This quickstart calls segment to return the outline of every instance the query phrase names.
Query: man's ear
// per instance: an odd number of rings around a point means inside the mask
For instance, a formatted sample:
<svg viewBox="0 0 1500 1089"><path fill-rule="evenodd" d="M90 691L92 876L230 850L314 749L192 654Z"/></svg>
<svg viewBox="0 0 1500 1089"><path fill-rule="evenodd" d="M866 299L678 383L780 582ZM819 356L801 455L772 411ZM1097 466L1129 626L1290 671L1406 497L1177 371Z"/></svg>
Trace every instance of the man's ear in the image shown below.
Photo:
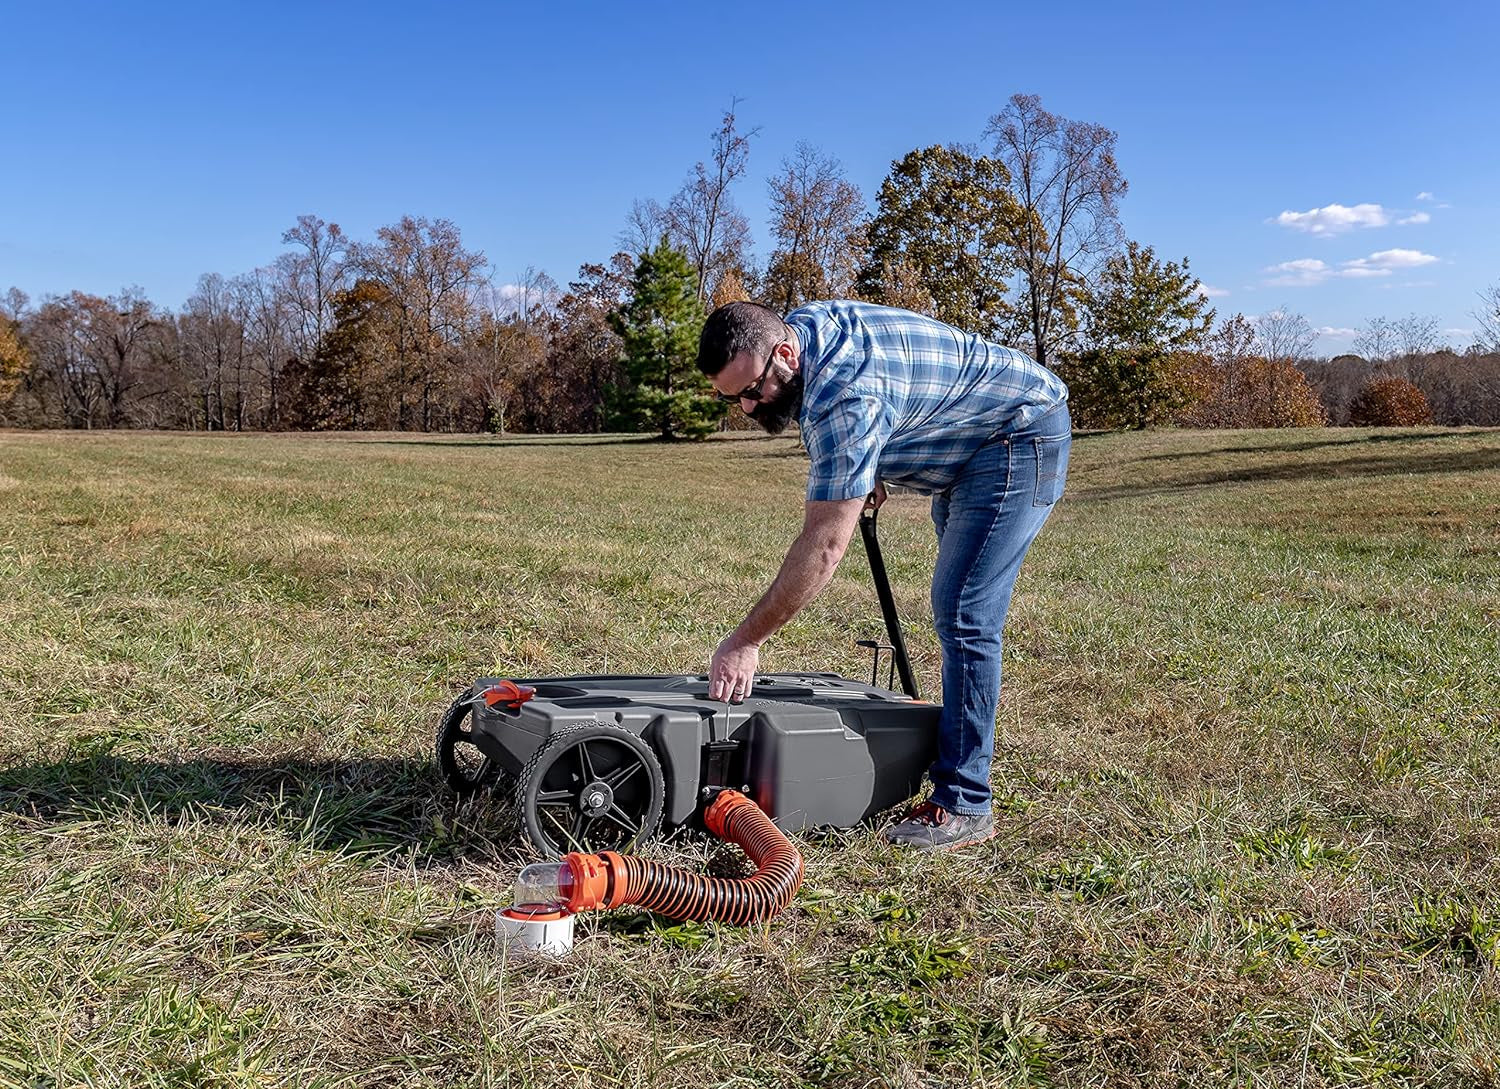
<svg viewBox="0 0 1500 1089"><path fill-rule="evenodd" d="M801 365L801 353L803 349L803 343L800 332L786 324L787 342L790 352L790 359L789 366L794 373L800 371Z"/></svg>

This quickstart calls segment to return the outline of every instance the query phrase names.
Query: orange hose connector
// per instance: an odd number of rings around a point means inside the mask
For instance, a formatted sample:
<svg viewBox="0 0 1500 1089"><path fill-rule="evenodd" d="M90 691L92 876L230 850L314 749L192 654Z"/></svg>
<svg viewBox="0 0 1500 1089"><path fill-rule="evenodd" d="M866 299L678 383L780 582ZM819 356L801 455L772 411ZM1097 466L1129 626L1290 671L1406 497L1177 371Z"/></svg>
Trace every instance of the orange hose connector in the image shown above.
<svg viewBox="0 0 1500 1089"><path fill-rule="evenodd" d="M707 877L665 864L608 851L596 854L570 853L564 860L573 875L566 908L573 912L636 905L678 920L719 921L740 925L769 919L787 907L801 883L804 865L797 849L758 806L736 790L723 790L705 812L704 821L711 833L742 848L758 870L748 878Z"/></svg>

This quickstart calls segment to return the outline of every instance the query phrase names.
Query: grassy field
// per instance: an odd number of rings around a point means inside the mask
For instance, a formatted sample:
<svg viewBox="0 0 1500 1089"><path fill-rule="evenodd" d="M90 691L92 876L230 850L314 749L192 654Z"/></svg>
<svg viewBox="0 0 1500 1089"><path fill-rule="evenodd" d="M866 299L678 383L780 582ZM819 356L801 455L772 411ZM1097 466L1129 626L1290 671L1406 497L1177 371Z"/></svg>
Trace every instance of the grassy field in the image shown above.
<svg viewBox="0 0 1500 1089"><path fill-rule="evenodd" d="M808 877L792 909L764 928L681 925L628 911L582 920L576 955L561 964L505 963L491 937L492 916L525 858L503 805L458 806L436 787L428 751L435 720L453 693L479 674L697 671L768 579L797 526L805 461L791 440L737 437L693 448L599 440L0 433L0 1085L439 1086L1500 1085L1500 431L1133 433L1079 438L1066 497L1027 560L1009 622L995 773L999 838L955 857L913 858L883 847L874 827L803 843ZM866 671L853 639L880 633L879 612L856 544L833 586L767 648L762 668ZM939 684L926 592L935 548L924 500L897 494L882 517L883 544L923 686ZM652 853L700 863L708 848L679 842Z"/></svg>

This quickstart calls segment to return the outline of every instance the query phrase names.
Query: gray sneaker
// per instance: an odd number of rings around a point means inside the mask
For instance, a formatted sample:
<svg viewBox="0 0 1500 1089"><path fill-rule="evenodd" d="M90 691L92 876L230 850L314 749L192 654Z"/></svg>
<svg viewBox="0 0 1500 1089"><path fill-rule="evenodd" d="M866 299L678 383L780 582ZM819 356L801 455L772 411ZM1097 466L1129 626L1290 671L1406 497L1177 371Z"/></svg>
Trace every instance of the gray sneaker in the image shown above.
<svg viewBox="0 0 1500 1089"><path fill-rule="evenodd" d="M950 850L989 840L996 834L993 813L987 812L980 814L963 814L949 811L929 800L914 805L903 818L884 832L884 837L888 843L918 850Z"/></svg>

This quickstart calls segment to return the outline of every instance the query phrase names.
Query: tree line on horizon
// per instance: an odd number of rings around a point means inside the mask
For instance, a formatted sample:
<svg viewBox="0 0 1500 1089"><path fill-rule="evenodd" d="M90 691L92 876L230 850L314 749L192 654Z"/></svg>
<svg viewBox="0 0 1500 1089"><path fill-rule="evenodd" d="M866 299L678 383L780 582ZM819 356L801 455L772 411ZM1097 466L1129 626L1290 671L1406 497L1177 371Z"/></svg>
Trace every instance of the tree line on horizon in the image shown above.
<svg viewBox="0 0 1500 1089"><path fill-rule="evenodd" d="M1015 95L985 128L988 151L957 145L916 148L894 162L871 208L837 161L801 143L769 181L771 253L755 261L749 224L734 202L757 132L740 129L733 104L711 137L710 152L668 201L635 200L611 257L582 266L565 288L533 268L516 283L497 287L484 254L467 248L453 222L408 216L359 241L315 215L303 215L281 238L287 249L266 266L231 278L206 273L180 311L162 308L134 288L106 298L77 291L33 302L16 287L0 299L0 426L266 430L357 429L533 433L638 431L680 439L747 422L716 399L692 362L705 312L727 301L752 298L784 313L812 299L846 297L905 307L1027 351L1070 383L1075 422L1085 428L1314 426L1324 424L1500 424L1500 284L1482 296L1480 337L1462 352L1439 344L1435 318L1373 319L1362 328L1353 353L1329 359L1308 358L1316 335L1305 318L1284 308L1251 318L1216 315L1189 268L1124 235L1117 204L1129 188L1116 162L1114 131L1047 112L1035 96Z"/></svg>

